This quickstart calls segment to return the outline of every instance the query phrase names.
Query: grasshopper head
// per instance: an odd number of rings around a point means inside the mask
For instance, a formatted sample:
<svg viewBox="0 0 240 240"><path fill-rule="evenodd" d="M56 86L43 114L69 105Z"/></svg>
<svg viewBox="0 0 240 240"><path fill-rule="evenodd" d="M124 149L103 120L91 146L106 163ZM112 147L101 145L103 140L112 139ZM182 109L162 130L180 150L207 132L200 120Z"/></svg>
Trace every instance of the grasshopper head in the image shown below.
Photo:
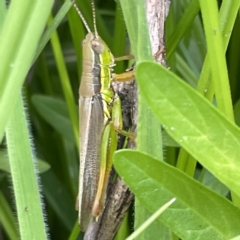
<svg viewBox="0 0 240 240"><path fill-rule="evenodd" d="M110 50L104 41L98 36L97 37L95 33L89 32L91 33L88 33L82 43L83 51L83 60L89 61L93 61L94 58L94 62L105 65L110 65L114 64L114 58Z"/></svg>

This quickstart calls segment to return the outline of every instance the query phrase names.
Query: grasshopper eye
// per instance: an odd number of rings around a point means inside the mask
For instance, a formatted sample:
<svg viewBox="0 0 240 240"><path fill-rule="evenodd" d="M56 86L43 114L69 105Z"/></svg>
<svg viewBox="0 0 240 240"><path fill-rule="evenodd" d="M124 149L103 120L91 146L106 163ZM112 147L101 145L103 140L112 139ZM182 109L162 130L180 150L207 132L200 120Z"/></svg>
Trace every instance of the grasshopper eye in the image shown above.
<svg viewBox="0 0 240 240"><path fill-rule="evenodd" d="M105 49L105 46L100 42L96 40L92 40L92 47L93 51L99 54L103 53Z"/></svg>
<svg viewBox="0 0 240 240"><path fill-rule="evenodd" d="M82 42L82 46L86 43L86 39L83 39Z"/></svg>

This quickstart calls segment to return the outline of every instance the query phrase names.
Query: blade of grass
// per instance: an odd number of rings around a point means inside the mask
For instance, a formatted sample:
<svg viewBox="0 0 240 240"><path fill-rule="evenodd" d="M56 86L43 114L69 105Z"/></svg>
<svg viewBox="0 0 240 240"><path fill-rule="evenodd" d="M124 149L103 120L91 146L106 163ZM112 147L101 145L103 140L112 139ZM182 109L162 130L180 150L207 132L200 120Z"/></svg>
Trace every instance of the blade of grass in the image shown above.
<svg viewBox="0 0 240 240"><path fill-rule="evenodd" d="M19 239L18 233L16 227L16 223L15 225L16 220L8 203L1 191L0 192L0 221L5 231L9 237L9 239L15 240Z"/></svg>
<svg viewBox="0 0 240 240"><path fill-rule="evenodd" d="M68 21L75 49L77 58L77 62L78 76L81 76L82 70L82 53L81 42L84 38L86 34L85 28L82 22L75 9L72 7L68 13ZM90 11L89 14L86 14L86 10L84 8L84 13L88 16L90 15ZM87 6L86 9L88 9Z"/></svg>
<svg viewBox="0 0 240 240"><path fill-rule="evenodd" d="M199 1L192 0L189 4L183 15L181 19L177 25L174 32L171 35L166 43L167 47L167 58L170 59L172 54L173 54L178 44L182 38L184 34L194 19L198 13L200 8L199 5Z"/></svg>
<svg viewBox="0 0 240 240"><path fill-rule="evenodd" d="M179 54L176 54L176 64L177 69L181 74L185 81L189 83L189 85L190 85L195 88L197 85L198 78L197 80L196 76L192 70L182 58Z"/></svg>
<svg viewBox="0 0 240 240"><path fill-rule="evenodd" d="M41 38L40 43L38 46L33 62L35 62L35 61L38 57L46 45L53 33L57 28L61 22L68 12L72 5L72 4L71 0L67 0L62 6L58 13L57 14L54 18L49 24L47 30L46 30Z"/></svg>
<svg viewBox="0 0 240 240"><path fill-rule="evenodd" d="M79 225L77 220L71 232L71 234L68 239L69 240L76 240L77 239L80 232L80 230Z"/></svg>
<svg viewBox="0 0 240 240"><path fill-rule="evenodd" d="M230 2L228 0L224 0L221 6L219 17L220 26L222 33L222 35L224 50L226 52L229 41L231 34L240 5L240 3L238 0L234 0ZM207 93L212 90L208 88L210 88L208 81L210 77L210 67L208 54L207 53L203 66L199 80L198 87L197 86L198 91L204 94L205 91ZM207 98L212 101L212 96L211 98Z"/></svg>
<svg viewBox="0 0 240 240"><path fill-rule="evenodd" d="M69 194L69 189L64 186L62 186L63 181L60 180L62 179L58 179L54 172L51 170L42 175L43 191L44 195L48 201L48 205L52 207L55 213L64 225L69 231L74 227L75 221L77 217L77 213L75 210L75 198L71 198ZM62 198L62 201L58 200ZM65 207L68 206L68 208Z"/></svg>
<svg viewBox="0 0 240 240"><path fill-rule="evenodd" d="M78 119L77 112L75 106L75 102L69 78L68 73L64 59L63 53L61 47L57 32L55 30L51 36L51 43L53 50L55 58L56 64L57 62L57 67L59 74L63 92L66 100L70 118L71 120L73 130L76 144L77 148L79 148L79 140L78 123Z"/></svg>
<svg viewBox="0 0 240 240"><path fill-rule="evenodd" d="M115 57L123 56L127 53L125 51L126 45L126 28L123 19L122 11L120 9L120 3L118 2L116 2L116 9L114 33L113 42L112 53L113 53ZM124 61L119 61L114 69L115 72L117 73L122 72L125 70L124 67Z"/></svg>
<svg viewBox="0 0 240 240"><path fill-rule="evenodd" d="M177 199L175 198L171 199L170 201L166 203L161 207L147 220L132 234L125 240L132 240L139 236L150 224L152 224L166 209Z"/></svg>
<svg viewBox="0 0 240 240"><path fill-rule="evenodd" d="M1 68L0 77L0 116L1 114L0 123L0 141L2 140L5 128L8 120L14 108L22 85L25 77L31 65L36 48L48 17L54 0L32 1L23 1L25 2L13 1L11 4L1 33L0 44L0 64Z"/></svg>
<svg viewBox="0 0 240 240"><path fill-rule="evenodd" d="M149 60L153 60L152 53L149 36L149 31L147 27L146 14L145 1L136 1L120 0L121 5L131 44L132 51L137 62L148 59ZM138 112L139 118L137 128L137 148L142 151L151 154L157 158L163 160L162 140L161 133L161 128L155 117L151 112L141 94L141 89L138 95ZM150 216L149 211L135 198L135 229L139 226ZM160 227L160 223L155 222L150 228L145 231L144 235L140 235L142 239L146 238L153 239L162 234L162 227Z"/></svg>
<svg viewBox="0 0 240 240"><path fill-rule="evenodd" d="M232 121L234 120L232 104L229 84L225 54L222 38L222 31L220 27L219 20L218 7L216 1L208 1L200 0L200 4L206 38L207 43L208 53L211 70L212 78L214 85L216 99L218 108Z"/></svg>
<svg viewBox="0 0 240 240"><path fill-rule="evenodd" d="M120 2L128 32L131 44L131 48L135 58L137 62L143 60L151 60L153 59L150 44L148 29L146 23L145 2L141 0L141 1L134 0L134 1L121 0ZM131 16L135 16L134 18Z"/></svg>
<svg viewBox="0 0 240 240"><path fill-rule="evenodd" d="M40 116L66 139L73 143L75 142L74 134L73 133L71 123L69 119L67 107L65 102L61 100L56 98L43 95L33 95L31 100L33 104ZM76 111L78 110L75 107Z"/></svg>
<svg viewBox="0 0 240 240"><path fill-rule="evenodd" d="M8 173L11 173L10 169L9 162L7 154L5 150L3 151L0 150L0 169ZM38 159L37 160L37 166L39 173L45 172L46 171L50 169L50 165L46 162L42 160Z"/></svg>
<svg viewBox="0 0 240 240"><path fill-rule="evenodd" d="M27 126L26 117L24 113L24 109L22 99L19 93L19 97L13 113L7 126L6 137L8 149L9 160L14 192L21 239L37 239L42 240L47 239L47 236L44 222L42 204L41 202L36 173L36 168L34 165L35 160L31 148L31 144Z"/></svg>

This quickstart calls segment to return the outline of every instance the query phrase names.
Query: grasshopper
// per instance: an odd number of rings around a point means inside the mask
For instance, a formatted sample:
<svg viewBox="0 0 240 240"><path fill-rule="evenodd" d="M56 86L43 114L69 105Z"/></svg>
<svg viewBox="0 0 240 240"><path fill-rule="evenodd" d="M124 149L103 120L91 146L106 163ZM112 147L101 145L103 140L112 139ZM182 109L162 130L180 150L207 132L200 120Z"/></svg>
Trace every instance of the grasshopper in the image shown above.
<svg viewBox="0 0 240 240"><path fill-rule="evenodd" d="M132 58L131 56L127 56L116 59L112 54L106 43L102 40L98 34L96 26L96 21L94 3L92 0L92 7L94 27L94 32L91 31L81 12L74 1L72 0L73 5L81 18L88 32L82 43L83 55L82 59L83 63L83 68L79 92L79 113L80 117L79 121L80 135L80 162L79 185L78 204L77 208L79 212L78 219L82 231L86 231L89 224L97 219L104 207L106 187L108 182L109 174L111 170L113 153L117 148L118 132L128 137L135 138L132 134L122 130L122 122L121 103L119 98L112 86L112 82L117 80L124 81L133 79L133 73L129 72L121 74L113 74L113 68L116 60L123 60Z"/></svg>

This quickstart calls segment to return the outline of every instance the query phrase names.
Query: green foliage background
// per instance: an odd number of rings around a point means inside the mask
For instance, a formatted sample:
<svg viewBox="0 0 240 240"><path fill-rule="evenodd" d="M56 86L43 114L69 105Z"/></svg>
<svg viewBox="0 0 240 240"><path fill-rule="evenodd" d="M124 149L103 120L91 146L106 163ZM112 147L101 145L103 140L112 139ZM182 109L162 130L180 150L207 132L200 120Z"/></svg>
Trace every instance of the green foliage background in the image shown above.
<svg viewBox="0 0 240 240"><path fill-rule="evenodd" d="M1 71L0 80L0 137L4 130L7 137L3 140L0 151L0 212L1 232L3 239L17 239L19 228L22 239L32 239L31 233L32 229L39 229L38 238L43 240L44 226L40 227L33 219L43 220L38 210L39 203L26 205L19 200L24 213L29 213L36 208L36 215L25 214L20 221L23 225L18 227L9 172L16 176L16 184L22 179L34 176L34 168L30 164L32 160L31 151L28 146L33 145L38 168L40 172L41 186L45 208L47 226L50 239L77 239L78 231L75 203L78 190L78 121L77 112L79 77L81 73L81 42L86 32L74 8L69 9L70 2L55 1L52 10L52 16L48 16L52 6L43 1L41 6L26 0L24 11L12 11L12 17L8 14L2 1L0 12L0 36L0 66L7 71ZM186 152L191 150L188 145L180 148L181 143L178 137L163 131L163 143L157 141L159 136L148 137L147 141L140 137L158 131L158 125L148 124L151 129L147 132L145 124L151 120L143 118L138 126L139 150L146 152L153 148L152 155L170 164L182 170L215 192L204 190L201 195L197 190L203 186L197 184L177 170L161 164L146 155L146 159L153 162L153 169L149 166L148 172L137 172L146 166L140 161L134 164L136 173L134 177L147 175L146 179L150 179L147 186L134 186L135 178L131 178L131 173L123 173L120 166L119 171L138 198L136 203L135 226L137 227L153 212L173 196L180 199L175 208L183 210L186 206L191 213L196 211L196 216L190 220L184 211L177 217L166 212L161 219L169 228L164 227L157 221L153 231L147 229L138 239L153 239L160 235L164 239L178 239L170 230L175 232L184 239L197 239L191 235L187 235L179 222L189 221L185 226L192 230L192 221L197 219L204 227L201 233L198 233L199 239L213 239L204 229L212 228L216 233L221 227L226 234L221 232L214 236L214 239L227 239L238 234L239 209L223 199L224 196L231 200L230 190L234 184L238 184L237 179L233 178L233 184L225 186L207 170L196 164L196 159ZM216 86L199 85L201 79L209 80L207 76L200 75L207 50L205 34L201 15L197 14L199 10L199 1L173 0L166 23L166 50L167 62L171 71L210 100L217 91ZM115 56L121 56L129 52L130 47L124 22L124 17L128 27L131 20L125 9L123 17L119 2L108 0L96 1L97 22L99 35L105 40ZM228 28L223 34L223 39L229 79L220 80L231 86L231 96L234 107L235 121L239 125L239 55L239 15L227 15L229 7L226 3L220 23L221 27L226 21L234 24L232 32ZM136 42L132 47L137 60L147 60L143 39L133 31L142 30L137 28L130 29L129 36L132 42L135 36ZM90 1L76 1L92 30L92 18ZM20 103L19 90L23 83L22 94L27 111L28 124L20 117L24 107ZM158 177L154 166L164 169L168 174L164 183ZM124 239L131 230L131 226L125 224L118 239ZM126 63L117 63L116 73L122 72L127 67ZM155 189L163 189L164 197L159 199L158 195L151 195ZM19 192L20 196L37 190L33 183L25 193ZM15 164L15 160L21 152L28 153L20 158L25 161ZM239 149L229 148L227 143L224 150L234 153ZM11 1L16 9L22 9L24 5L18 5L17 1ZM12 117L12 127L9 122L7 130L4 120ZM21 231L27 224L33 223L28 232ZM144 100L140 97L140 111L144 111ZM233 133L239 143L238 129L234 127ZM232 8L239 9L238 1L232 1ZM227 89L222 93L224 105L228 93ZM178 102L179 91L177 86L174 93ZM142 155L134 156L126 153L127 159L133 156L138 160ZM116 155L120 163L126 155ZM236 205L240 207L238 197L233 195ZM215 208L208 203L207 199L216 202ZM222 211L223 219L218 219L217 211ZM56 32L52 32L60 18L61 20ZM227 115L230 110L224 108L219 110ZM151 99L147 101L150 107L156 99ZM40 38L41 34L46 22L45 34ZM198 208L199 198L204 210ZM129 7L126 2L121 1L122 6ZM184 192L184 185L192 191ZM12 59L17 59L20 64L13 63ZM155 108L154 113L158 116L159 109ZM27 125L30 132L30 144L27 130ZM9 29L16 29L14 36ZM233 175L228 171L226 179ZM177 187L181 178L183 185ZM207 212L214 208L213 215ZM137 8L131 8L132 15ZM9 16L10 22L3 21ZM164 154L160 149L164 144ZM6 158L10 158L10 168ZM153 65L150 71L156 71ZM167 182L171 182L172 186L167 186ZM231 219L237 225L230 224ZM43 9L44 3L46 7L45 14ZM149 194L142 194L149 189ZM183 191L177 193L178 187ZM164 120L160 115L160 123ZM200 141L199 150L203 146ZM225 222L224 227L218 225ZM212 17L218 17L214 12ZM14 138L12 133L17 133ZM238 166L237 160L234 166ZM191 97L196 95L190 93ZM183 198L189 196L188 200ZM10 66L12 70L5 66ZM210 121L210 125L215 123Z"/></svg>

